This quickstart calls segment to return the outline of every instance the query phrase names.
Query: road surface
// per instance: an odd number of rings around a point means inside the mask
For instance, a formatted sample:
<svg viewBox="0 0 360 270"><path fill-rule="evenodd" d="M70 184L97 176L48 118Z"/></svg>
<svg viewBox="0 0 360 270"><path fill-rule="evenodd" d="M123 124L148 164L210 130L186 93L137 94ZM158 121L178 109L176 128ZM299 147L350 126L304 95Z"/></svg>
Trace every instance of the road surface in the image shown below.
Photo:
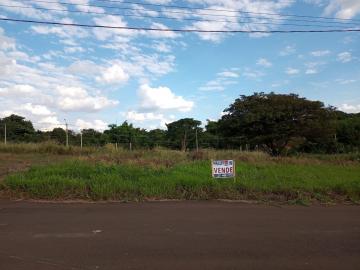
<svg viewBox="0 0 360 270"><path fill-rule="evenodd" d="M273 206L218 202L164 202L142 203L77 203L73 204L20 202L0 201L0 270L47 270L148 269L165 270L188 269L302 269L360 269L360 206L333 206L329 207L317 206L308 207L296 206Z"/></svg>

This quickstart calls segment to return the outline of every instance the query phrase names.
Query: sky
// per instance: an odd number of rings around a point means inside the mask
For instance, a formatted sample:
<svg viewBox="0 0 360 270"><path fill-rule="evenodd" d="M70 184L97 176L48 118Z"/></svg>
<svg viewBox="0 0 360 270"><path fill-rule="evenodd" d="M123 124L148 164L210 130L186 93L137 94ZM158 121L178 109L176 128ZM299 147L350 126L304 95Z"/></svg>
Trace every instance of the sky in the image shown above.
<svg viewBox="0 0 360 270"><path fill-rule="evenodd" d="M145 129L166 128L166 124L182 118L189 117L202 121L219 119L225 109L241 95L250 95L255 92L295 93L312 100L318 100L349 113L360 112L360 32L328 33L215 33L192 33L90 28L0 21L0 118L14 114L23 116L32 121L37 129L48 130L68 123L74 131L86 128L105 130L108 124L120 124L125 120ZM129 27L147 27L160 29L235 30L271 30L360 28L360 0L354 0L215 0L140 0L136 1L106 0L0 0L0 18ZM338 19L334 20L309 17L289 17L282 14L293 14ZM172 6L193 7L197 9L180 9ZM171 19L153 17L167 17Z"/></svg>

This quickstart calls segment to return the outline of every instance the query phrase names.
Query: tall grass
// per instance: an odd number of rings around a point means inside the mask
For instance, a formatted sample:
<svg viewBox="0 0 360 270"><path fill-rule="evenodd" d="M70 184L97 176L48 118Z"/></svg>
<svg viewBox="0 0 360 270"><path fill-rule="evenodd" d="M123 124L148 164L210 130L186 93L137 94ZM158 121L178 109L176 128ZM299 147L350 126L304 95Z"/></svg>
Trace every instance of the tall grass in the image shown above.
<svg viewBox="0 0 360 270"><path fill-rule="evenodd" d="M24 157L27 163L32 164L32 159L28 156L38 159L40 154L42 158L48 158L50 162L43 166L32 166L29 171L16 173L7 176L4 182L0 183L2 190L14 196L23 196L32 198L53 199L75 198L97 200L135 200L158 199L246 199L288 201L304 200L331 201L360 201L360 161L359 154L336 155L302 155L294 157L274 157L262 152L247 152L231 150L202 150L198 152L182 152L173 150L158 148L150 150L138 150L130 151L109 145L101 148L93 148L67 147L50 143L42 144L16 144L0 145L0 153L4 152L13 157ZM215 180L211 178L210 159L235 159L237 166L237 176L236 181L228 180ZM57 164L50 165L51 161ZM65 158L69 161L62 162Z"/></svg>
<svg viewBox="0 0 360 270"><path fill-rule="evenodd" d="M159 199L246 199L288 201L306 200L329 201L360 201L360 167L353 165L346 166L329 164L292 164L270 163L257 164L237 161L237 179L216 180L211 178L210 161L200 160L179 164L169 167L139 166L135 164L110 165L102 163L91 163L84 161L75 160L43 167L34 167L27 171L8 176L2 187L13 194L22 194L27 197L45 199L57 199L72 198L98 200L136 200Z"/></svg>
<svg viewBox="0 0 360 270"><path fill-rule="evenodd" d="M43 143L12 143L6 144L0 143L0 153L11 153L16 154L29 153L27 154L36 153L54 155L60 155L87 156L89 160L97 161L101 161L109 163L135 162L140 161L154 163L160 163L171 165L184 161L204 160L215 159L234 159L239 161L252 162L267 162L300 163L302 164L307 163L312 164L313 162L322 163L332 163L343 164L349 162L360 163L360 153L338 154L329 155L311 154L300 154L296 156L288 157L272 157L263 152L258 151L248 152L250 151L228 150L202 149L200 152L190 151L184 152L162 148L146 149L136 149L132 151L122 148L115 148L114 144L108 144L102 147L88 147L70 146L68 147L51 142L45 142Z"/></svg>
<svg viewBox="0 0 360 270"><path fill-rule="evenodd" d="M71 155L86 154L98 152L99 150L98 148L90 147L86 147L82 148L77 146L70 146L68 147L50 142L46 142L42 143L22 143L0 144L0 153L12 153L16 154L23 153L38 153L60 155Z"/></svg>

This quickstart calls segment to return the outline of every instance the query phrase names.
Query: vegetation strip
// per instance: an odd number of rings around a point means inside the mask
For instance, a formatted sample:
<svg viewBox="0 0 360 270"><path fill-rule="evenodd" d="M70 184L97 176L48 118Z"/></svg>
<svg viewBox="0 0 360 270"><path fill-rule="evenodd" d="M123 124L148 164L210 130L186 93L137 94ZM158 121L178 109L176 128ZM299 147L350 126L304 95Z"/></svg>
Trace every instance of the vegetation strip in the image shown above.
<svg viewBox="0 0 360 270"><path fill-rule="evenodd" d="M75 157L71 160L47 166L33 166L27 171L8 175L2 184L2 189L15 196L38 199L77 199L100 200L124 200L135 201L159 199L187 199L198 200L219 199L242 200L257 200L308 203L312 201L327 202L360 202L360 168L358 162L346 161L339 162L329 161L322 161L317 158L272 158L260 152L248 153L233 152L205 153L196 159L192 155L173 151L158 151L147 151L151 158L145 154L128 152L126 158L121 159L121 155L93 156L79 158ZM218 155L237 156L237 180L216 180L211 178L210 164L207 156L214 153ZM174 163L166 163L172 154Z"/></svg>
<svg viewBox="0 0 360 270"><path fill-rule="evenodd" d="M216 121L207 120L203 129L201 121L191 118L185 118L166 124L166 130L160 129L148 130L136 127L126 121L120 125L110 124L102 133L91 128L85 129L70 123L70 131L67 122L63 125L58 124L66 128L57 127L47 131L35 130L33 125L44 128L43 124L29 121L19 115L12 115L0 119L0 137L4 144L24 142L43 143L51 141L62 145L123 148L131 150L138 149L152 149L160 146L170 149L182 150L211 148L216 149L260 150L273 155L292 155L302 153L334 154L343 153L358 153L360 149L360 113L354 114L342 112L331 106L325 106L321 101L311 101L294 94L256 93L249 96L242 95L226 108L222 117Z"/></svg>

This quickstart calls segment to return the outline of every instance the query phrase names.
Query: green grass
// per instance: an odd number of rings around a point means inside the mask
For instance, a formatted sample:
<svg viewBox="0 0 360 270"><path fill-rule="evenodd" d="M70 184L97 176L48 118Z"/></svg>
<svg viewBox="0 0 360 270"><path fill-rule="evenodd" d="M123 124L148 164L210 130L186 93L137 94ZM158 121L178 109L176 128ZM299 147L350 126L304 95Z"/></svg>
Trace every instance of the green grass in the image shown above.
<svg viewBox="0 0 360 270"><path fill-rule="evenodd" d="M79 199L102 200L130 200L165 199L238 199L271 201L304 202L318 201L322 202L337 201L347 201L358 202L360 198L360 167L358 163L340 164L328 162L312 162L308 160L300 162L292 160L282 160L248 155L248 160L237 160L237 177L235 182L231 179L223 180L215 180L211 178L210 164L209 160L192 160L190 156L176 158L181 162L176 164L156 166L145 161L157 159L164 161L160 156L153 153L151 158L142 157L131 159L132 162L122 162L118 160L82 160L76 159L62 163L45 166L35 166L25 172L20 172L7 176L3 183L3 189L17 196L21 194L25 197L43 199ZM221 152L216 154L222 156Z"/></svg>

